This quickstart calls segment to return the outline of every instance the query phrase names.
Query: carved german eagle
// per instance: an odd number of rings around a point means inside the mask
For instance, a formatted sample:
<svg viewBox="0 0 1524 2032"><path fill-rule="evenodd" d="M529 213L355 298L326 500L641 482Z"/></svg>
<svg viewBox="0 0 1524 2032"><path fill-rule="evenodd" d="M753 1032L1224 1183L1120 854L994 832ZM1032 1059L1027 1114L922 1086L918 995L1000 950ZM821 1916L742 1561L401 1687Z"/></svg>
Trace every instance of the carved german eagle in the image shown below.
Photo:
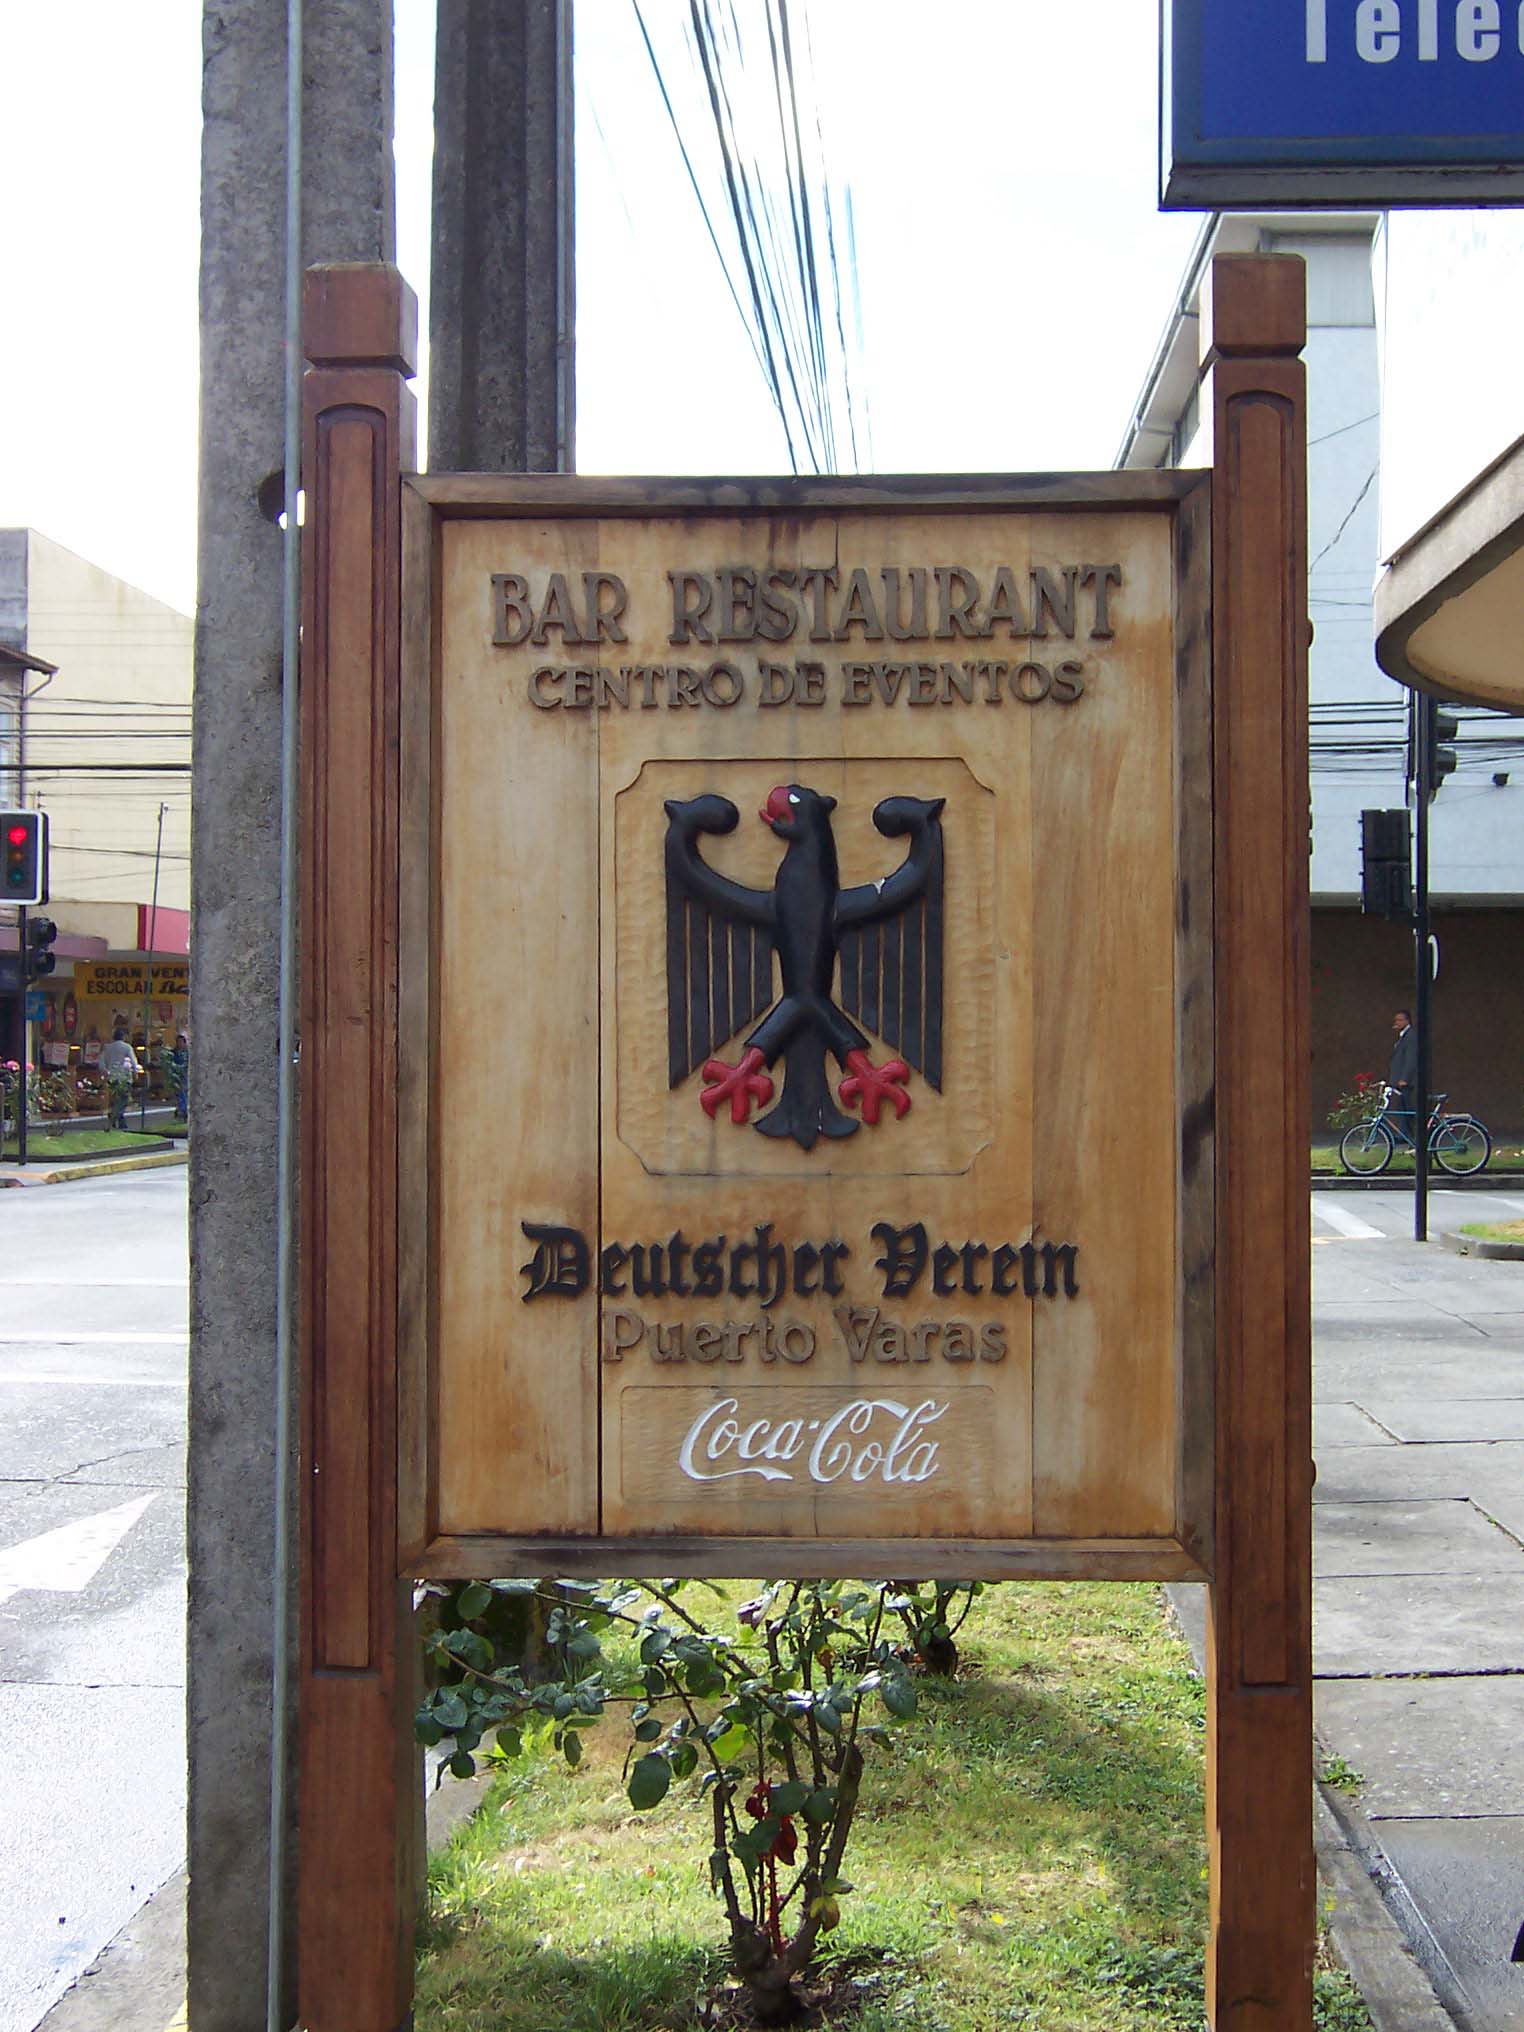
<svg viewBox="0 0 1524 2032"><path fill-rule="evenodd" d="M783 1090L775 1106L752 1126L811 1150L819 1137L849 1137L861 1124L832 1100L826 1066L828 1051L844 1070L837 1098L873 1126L886 1102L902 1118L912 1105L906 1087L912 1066L938 1091L942 1080L943 926L943 798L887 797L874 808L873 824L885 838L909 837L907 857L886 879L842 889L831 819L836 800L797 783L774 787L758 815L786 847L771 890L751 889L717 872L699 854L700 835L732 833L739 821L736 805L716 794L666 802L667 959L670 1086L702 1067L701 1105L712 1119L726 1103L737 1126L774 1097L769 1068L784 1060ZM713 1055L761 1014L735 1066ZM854 1016L898 1055L876 1067ZM774 954L783 990L774 995Z"/></svg>

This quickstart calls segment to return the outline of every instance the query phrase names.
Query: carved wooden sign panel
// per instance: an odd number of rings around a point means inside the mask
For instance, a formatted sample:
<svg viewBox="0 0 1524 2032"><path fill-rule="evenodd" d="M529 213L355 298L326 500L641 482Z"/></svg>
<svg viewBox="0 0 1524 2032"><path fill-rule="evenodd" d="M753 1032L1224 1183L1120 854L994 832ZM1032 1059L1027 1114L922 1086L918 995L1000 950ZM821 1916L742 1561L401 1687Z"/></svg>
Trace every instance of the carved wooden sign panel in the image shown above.
<svg viewBox="0 0 1524 2032"><path fill-rule="evenodd" d="M1021 484L421 480L408 495L404 642L404 1140L421 1190L404 1217L406 1571L451 1573L598 1568L1187 1574L1209 1568L1212 1167L1210 753L1203 476L1112 475Z"/></svg>

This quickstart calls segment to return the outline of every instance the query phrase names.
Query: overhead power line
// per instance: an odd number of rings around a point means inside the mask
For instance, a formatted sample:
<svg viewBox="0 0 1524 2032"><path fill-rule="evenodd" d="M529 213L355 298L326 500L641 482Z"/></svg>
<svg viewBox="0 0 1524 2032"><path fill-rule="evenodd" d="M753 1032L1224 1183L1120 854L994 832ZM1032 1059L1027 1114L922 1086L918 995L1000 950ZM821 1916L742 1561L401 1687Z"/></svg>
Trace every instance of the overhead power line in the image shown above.
<svg viewBox="0 0 1524 2032"><path fill-rule="evenodd" d="M640 0L631 0L635 19L707 233L781 426L793 471L859 471L872 433L861 389L862 323L851 191L833 188L807 16L793 0L688 0L683 44L693 71L684 90L673 55L660 49ZM691 104L708 111L708 137L683 113ZM845 215L845 271L836 214ZM802 47L794 30L803 19Z"/></svg>

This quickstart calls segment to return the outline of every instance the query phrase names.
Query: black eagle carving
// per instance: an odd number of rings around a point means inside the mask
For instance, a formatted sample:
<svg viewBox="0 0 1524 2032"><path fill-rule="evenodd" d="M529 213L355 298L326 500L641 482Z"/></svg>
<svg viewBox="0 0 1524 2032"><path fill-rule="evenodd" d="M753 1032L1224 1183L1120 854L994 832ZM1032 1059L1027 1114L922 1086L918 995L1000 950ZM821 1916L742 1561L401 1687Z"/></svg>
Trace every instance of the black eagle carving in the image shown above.
<svg viewBox="0 0 1524 2032"><path fill-rule="evenodd" d="M716 794L666 802L669 1080L674 1088L699 1065L707 1082L699 1098L710 1118L727 1102L737 1125L773 1097L773 1082L764 1069L784 1059L784 1087L776 1106L753 1124L759 1132L812 1148L820 1136L846 1137L861 1125L832 1102L826 1068L828 1050L845 1071L838 1097L872 1126L887 1102L901 1118L911 1107L905 1084L912 1066L940 1091L942 1076L943 889L942 800L895 796L880 801L872 818L881 835L909 838L907 857L885 880L841 889L831 817L836 800L794 783L773 788L759 815L786 847L771 891L741 886L710 867L699 855L699 835L730 833L739 822L736 805ZM761 1014L736 1067L711 1055ZM900 1055L875 1068L869 1056L867 1037L847 1011ZM777 954L783 994L774 1000L773 954ZM840 961L840 1006L832 999Z"/></svg>

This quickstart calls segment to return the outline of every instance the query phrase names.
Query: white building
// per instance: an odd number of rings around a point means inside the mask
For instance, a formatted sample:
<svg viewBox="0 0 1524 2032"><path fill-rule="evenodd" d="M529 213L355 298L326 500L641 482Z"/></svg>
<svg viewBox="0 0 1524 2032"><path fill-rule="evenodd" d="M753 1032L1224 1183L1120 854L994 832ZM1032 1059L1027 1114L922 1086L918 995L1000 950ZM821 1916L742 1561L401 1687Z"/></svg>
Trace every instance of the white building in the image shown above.
<svg viewBox="0 0 1524 2032"><path fill-rule="evenodd" d="M1392 521L1447 483L1434 472L1466 467L1469 450L1434 456L1449 430L1450 391L1464 346L1437 372L1440 321L1423 308L1429 243L1401 217L1390 225L1375 213L1223 216L1207 221L1116 460L1133 468L1211 463L1211 417L1202 410L1201 284L1215 252L1294 252L1307 260L1308 335L1309 610L1315 631L1310 661L1313 949L1313 1127L1358 1072L1384 1070L1391 1010L1412 1001L1413 941L1404 927L1360 916L1360 812L1407 803L1406 766L1409 692L1379 669L1373 648L1373 591ZM1431 806L1431 890L1442 957L1435 1005L1435 1066L1438 1083L1501 1129L1524 1121L1518 1066L1524 1061L1524 956L1524 726L1490 714L1459 708L1458 767ZM1466 226L1451 222L1462 249Z"/></svg>
<svg viewBox="0 0 1524 2032"><path fill-rule="evenodd" d="M0 966L0 1046L77 1071L121 1016L135 1033L169 1038L186 1023L189 928L190 731L193 621L36 532L0 528L0 780L5 802L45 810L49 817L51 894L45 914L57 924L56 972L39 984L23 1042L21 998L11 983L15 968ZM9 911L0 925L0 961L16 953L17 928Z"/></svg>

